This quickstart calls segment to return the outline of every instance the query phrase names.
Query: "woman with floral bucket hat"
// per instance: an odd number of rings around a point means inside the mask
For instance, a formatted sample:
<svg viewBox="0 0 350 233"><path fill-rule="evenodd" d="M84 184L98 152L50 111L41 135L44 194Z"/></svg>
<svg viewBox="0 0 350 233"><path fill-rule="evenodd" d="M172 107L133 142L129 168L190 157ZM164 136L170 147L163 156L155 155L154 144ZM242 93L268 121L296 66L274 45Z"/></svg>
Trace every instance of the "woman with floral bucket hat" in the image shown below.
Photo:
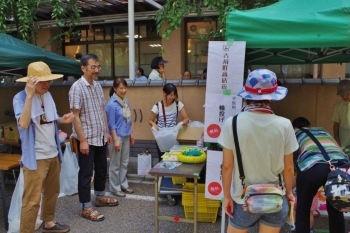
<svg viewBox="0 0 350 233"><path fill-rule="evenodd" d="M259 69L251 72L248 76L245 84L238 95L243 98L246 104L238 115L237 120L237 128L238 142L240 146L242 164L245 175L245 185L262 184L277 184L281 183L283 187L283 203L278 212L266 214L267 213L253 213L245 210L244 205L246 201L242 198L245 190L242 185L238 169L236 147L234 141L232 125L233 117L229 117L225 122L220 136L218 141L223 147L223 165L222 163L224 201L223 206L227 215L229 216L228 233L247 233L252 226L259 222L259 233L278 233L285 222L289 211L288 202L295 200L292 191L292 185L294 172L293 159L293 152L298 149L298 144L295 137L293 128L291 123L288 119L275 115L270 107L271 101L276 101L281 100L287 95L287 88L278 86L275 73L266 69ZM281 182L278 181L280 176ZM231 191L231 184L233 188Z"/></svg>

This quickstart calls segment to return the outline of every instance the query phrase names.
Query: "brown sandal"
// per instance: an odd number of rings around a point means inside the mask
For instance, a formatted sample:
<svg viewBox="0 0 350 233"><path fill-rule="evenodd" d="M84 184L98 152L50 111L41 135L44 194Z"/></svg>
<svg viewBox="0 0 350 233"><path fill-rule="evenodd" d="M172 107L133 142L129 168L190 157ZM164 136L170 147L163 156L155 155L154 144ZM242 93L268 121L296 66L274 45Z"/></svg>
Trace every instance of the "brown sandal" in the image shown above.
<svg viewBox="0 0 350 233"><path fill-rule="evenodd" d="M83 217L92 221L102 221L106 218L103 217L105 216L101 214L96 210L92 207L91 207L87 209L83 209L82 212L82 217Z"/></svg>
<svg viewBox="0 0 350 233"><path fill-rule="evenodd" d="M96 198L95 201L95 206L99 207L104 206L117 206L119 203L117 199L112 198L104 196L102 199L100 199Z"/></svg>

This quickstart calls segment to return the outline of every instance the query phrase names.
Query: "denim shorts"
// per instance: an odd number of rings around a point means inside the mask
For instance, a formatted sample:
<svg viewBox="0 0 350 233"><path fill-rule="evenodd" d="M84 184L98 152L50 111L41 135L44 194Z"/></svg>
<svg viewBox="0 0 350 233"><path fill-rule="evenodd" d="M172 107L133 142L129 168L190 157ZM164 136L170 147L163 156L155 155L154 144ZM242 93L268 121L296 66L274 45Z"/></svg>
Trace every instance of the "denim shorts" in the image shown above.
<svg viewBox="0 0 350 233"><path fill-rule="evenodd" d="M229 223L234 227L238 229L246 229L253 226L254 225L258 222L259 222L265 225L273 227L280 227L285 223L289 210L288 201L285 195L284 198L283 205L281 211L275 213L265 214L259 214L251 213L248 211L244 211L242 206L244 205L240 204L237 204L235 201L234 204L233 218L229 218Z"/></svg>

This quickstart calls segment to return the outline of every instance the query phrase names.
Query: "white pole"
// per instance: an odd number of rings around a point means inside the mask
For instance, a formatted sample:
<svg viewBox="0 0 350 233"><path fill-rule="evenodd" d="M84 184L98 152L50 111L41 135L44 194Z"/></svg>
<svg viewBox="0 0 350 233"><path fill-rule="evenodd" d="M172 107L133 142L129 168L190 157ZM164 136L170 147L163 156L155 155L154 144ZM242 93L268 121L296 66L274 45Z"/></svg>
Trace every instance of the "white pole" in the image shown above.
<svg viewBox="0 0 350 233"><path fill-rule="evenodd" d="M319 66L318 64L314 64L313 67L313 78L318 78L318 74Z"/></svg>
<svg viewBox="0 0 350 233"><path fill-rule="evenodd" d="M226 214L224 209L222 206L221 210L222 208L221 219L221 233L225 233L225 226ZM222 203L223 205L223 202Z"/></svg>
<svg viewBox="0 0 350 233"><path fill-rule="evenodd" d="M129 0L128 3L128 31L129 39L128 37L129 47L129 79L132 80L134 79L135 75L135 37L134 39L135 33L134 13L134 0Z"/></svg>

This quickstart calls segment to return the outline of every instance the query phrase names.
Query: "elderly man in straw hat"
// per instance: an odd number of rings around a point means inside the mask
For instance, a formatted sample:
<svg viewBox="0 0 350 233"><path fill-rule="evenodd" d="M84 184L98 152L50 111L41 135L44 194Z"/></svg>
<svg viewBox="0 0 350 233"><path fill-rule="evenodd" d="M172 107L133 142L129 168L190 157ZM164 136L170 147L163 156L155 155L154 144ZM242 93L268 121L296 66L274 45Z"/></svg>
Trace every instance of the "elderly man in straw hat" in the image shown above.
<svg viewBox="0 0 350 233"><path fill-rule="evenodd" d="M292 191L292 184L294 172L293 157L293 152L297 150L299 146L296 140L292 124L288 119L275 115L270 107L271 101L277 101L283 99L287 93L287 89L283 87L278 87L276 75L272 71L265 69L258 69L250 73L243 88L237 95L245 99L246 105L239 114L237 118L230 117L225 122L220 136L218 141L223 147L223 155L222 178L224 197L224 202L223 207L226 213L230 217L227 233L248 233L250 227L259 222L259 232L278 233L282 225L285 223L288 212L288 201L294 201L294 197ZM245 211L246 205L245 200L242 196L246 187L245 184L249 185L256 184L279 184L284 186L283 192L284 196L284 201L276 213L258 214ZM235 121L239 141L237 147L234 141L232 125ZM237 153L237 148L240 148L244 174L238 166ZM231 193L231 185L234 187ZM283 177L283 184L281 177Z"/></svg>
<svg viewBox="0 0 350 233"><path fill-rule="evenodd" d="M24 190L22 198L22 203L20 229L20 233L32 233L34 230L36 219L40 205L40 201L42 198L41 219L44 221L43 232L67 232L71 229L67 226L54 221L55 212L57 199L60 191L59 176L61 167L62 155L58 134L58 124L63 123L67 124L73 122L74 116L71 112L60 117L58 116L55 103L51 95L48 91L52 80L60 78L64 75L58 74L52 74L48 65L43 62L34 62L28 65L27 76L16 80L18 82L26 82L25 89L16 94L13 100L13 106L21 140L22 152L21 164L23 168L24 182Z"/></svg>

